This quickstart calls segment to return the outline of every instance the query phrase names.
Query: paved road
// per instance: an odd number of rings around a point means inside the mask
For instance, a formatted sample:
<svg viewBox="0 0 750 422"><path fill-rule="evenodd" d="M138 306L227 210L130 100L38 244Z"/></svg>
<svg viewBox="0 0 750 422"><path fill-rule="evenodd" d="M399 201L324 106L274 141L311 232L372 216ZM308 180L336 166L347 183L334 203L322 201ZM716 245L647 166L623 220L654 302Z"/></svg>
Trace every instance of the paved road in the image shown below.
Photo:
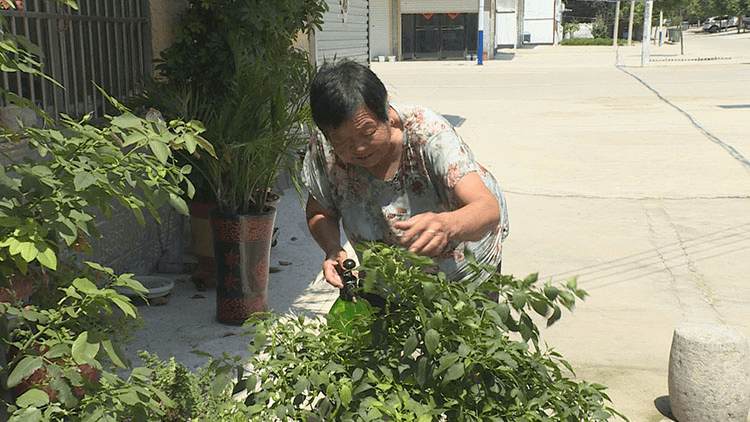
<svg viewBox="0 0 750 422"><path fill-rule="evenodd" d="M750 337L750 164L750 33L686 34L682 56L679 45L652 46L650 65L641 68L641 47L539 47L506 51L480 68L471 62L373 63L373 68L387 85L394 101L425 105L450 117L481 161L493 171L507 193L512 231L505 245L503 270L521 276L538 271L543 280L563 281L575 275L591 296L541 336L576 368L579 377L607 385L615 406L635 422L664 420L654 402L668 394L667 381L669 351L674 327L683 321L706 320L736 325ZM165 306L140 307L146 326L127 349L131 357L144 348L165 358L172 356L194 369L206 362L189 351L197 349L218 355L245 353L244 330L215 322L215 289L197 292L185 275L173 275L177 283ZM320 277L321 253L305 229L303 210L290 189L279 204L276 226L281 228L278 244L271 251L271 265L280 270L269 277L269 304L276 311L324 314L337 295Z"/></svg>
<svg viewBox="0 0 750 422"><path fill-rule="evenodd" d="M388 86L394 101L429 106L452 119L479 159L497 176L507 195L511 222L510 236L505 244L503 270L521 276L538 271L542 280L563 281L575 275L590 297L541 336L576 368L579 377L608 385L613 404L633 421L659 421L665 418L657 408L668 394L667 376L670 345L675 326L686 321L711 321L735 325L750 337L750 32L709 35L694 31L686 33L682 56L679 45L652 46L649 66L641 67L641 45L622 48L541 46L501 52L501 60L486 61L482 68L469 62L376 63L372 67Z"/></svg>

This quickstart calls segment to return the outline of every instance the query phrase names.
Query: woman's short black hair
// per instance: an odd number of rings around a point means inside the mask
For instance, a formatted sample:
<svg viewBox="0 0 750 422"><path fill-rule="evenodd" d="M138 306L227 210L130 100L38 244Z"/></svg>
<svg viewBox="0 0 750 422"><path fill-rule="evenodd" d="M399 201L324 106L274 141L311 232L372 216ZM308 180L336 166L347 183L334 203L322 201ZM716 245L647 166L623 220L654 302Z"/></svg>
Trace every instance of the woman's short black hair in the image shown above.
<svg viewBox="0 0 750 422"><path fill-rule="evenodd" d="M387 92L385 87L378 77L367 67L352 61L342 61L332 64L324 64L317 72L312 82L310 90L310 104L313 118L317 126L325 133L337 128L345 120L353 116L360 107L364 105L373 112L379 121L387 122L389 117L388 109Z"/></svg>

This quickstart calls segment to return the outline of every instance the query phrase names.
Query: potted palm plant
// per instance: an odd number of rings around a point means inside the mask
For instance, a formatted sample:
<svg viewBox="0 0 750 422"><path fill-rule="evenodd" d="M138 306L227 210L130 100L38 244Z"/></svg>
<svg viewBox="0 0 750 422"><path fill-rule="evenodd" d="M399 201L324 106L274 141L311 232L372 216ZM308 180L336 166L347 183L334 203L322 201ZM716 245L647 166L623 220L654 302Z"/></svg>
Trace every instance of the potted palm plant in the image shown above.
<svg viewBox="0 0 750 422"><path fill-rule="evenodd" d="M299 165L297 153L306 141L305 124L309 114L306 110L305 95L308 77L312 72L307 62L290 70L288 58L249 56L248 51L234 46L237 71L232 82L230 95L203 121L208 135L216 150L216 158L208 156L193 161L214 195L216 206L210 214L216 267L217 317L220 322L231 324L241 324L254 313L267 310L267 287L270 249L276 211L269 203L278 175L285 171L295 174L295 167Z"/></svg>
<svg viewBox="0 0 750 422"><path fill-rule="evenodd" d="M306 52L294 46L297 37L321 25L326 2L319 0L295 0L288 2L259 2L252 0L215 0L210 2L191 0L178 28L178 41L163 53L160 68L167 81L148 96L155 100L172 99L165 105L166 116L201 120L205 128L204 136L214 146L215 156L184 155L184 159L192 164L197 197L203 196L205 201L215 204L210 216L217 294L217 319L223 323L240 324L254 313L267 310L267 287L270 249L276 210L268 204L278 176L288 171L294 179L299 162L298 153L306 141L306 123L311 121L307 105L307 91L314 69ZM170 95L159 95L166 89Z"/></svg>

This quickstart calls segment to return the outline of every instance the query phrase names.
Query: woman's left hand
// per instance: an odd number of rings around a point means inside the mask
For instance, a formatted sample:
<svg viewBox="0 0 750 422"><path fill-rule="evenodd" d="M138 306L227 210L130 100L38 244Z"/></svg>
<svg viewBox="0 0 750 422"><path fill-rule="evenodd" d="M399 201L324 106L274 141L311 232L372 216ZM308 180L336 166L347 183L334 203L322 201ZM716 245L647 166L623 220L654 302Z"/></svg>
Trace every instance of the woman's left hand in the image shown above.
<svg viewBox="0 0 750 422"><path fill-rule="evenodd" d="M394 223L394 228L404 231L401 240L401 245L408 248L410 252L433 257L440 255L448 245L451 239L450 226L447 221L447 213L440 213L426 212L412 217L407 220Z"/></svg>
<svg viewBox="0 0 750 422"><path fill-rule="evenodd" d="M407 220L393 223L395 229L404 231L401 240L401 245L418 254L436 257L442 254L451 242L478 241L490 231L495 229L499 223L500 219L499 205L497 200L489 190L476 172L471 172L463 177L456 185L454 189L454 194L461 207L452 211L435 213L429 212L415 215Z"/></svg>

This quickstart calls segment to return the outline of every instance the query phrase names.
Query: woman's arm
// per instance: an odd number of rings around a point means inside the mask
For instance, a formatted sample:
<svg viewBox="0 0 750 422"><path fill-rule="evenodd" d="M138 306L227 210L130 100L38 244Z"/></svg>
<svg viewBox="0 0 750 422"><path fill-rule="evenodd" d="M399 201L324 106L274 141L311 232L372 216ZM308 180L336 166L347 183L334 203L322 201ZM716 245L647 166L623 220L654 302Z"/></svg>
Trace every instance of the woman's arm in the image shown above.
<svg viewBox="0 0 750 422"><path fill-rule="evenodd" d="M343 267L343 261L347 258L347 254L340 243L340 235L339 224L340 216L336 213L326 209L316 200L310 195L308 195L306 210L307 225L312 236L324 252L326 256L322 266L325 279L332 285L339 288L343 288L343 284L339 272Z"/></svg>
<svg viewBox="0 0 750 422"><path fill-rule="evenodd" d="M416 215L405 221L394 223L394 227L405 231L401 239L402 245L407 247L411 251L422 255L435 256L439 255L450 242L473 241L479 240L488 232L494 229L500 223L500 212L497 199L486 186L477 172L471 172L462 177L455 186L454 195L461 205L458 209L450 212L433 213L429 212Z"/></svg>

